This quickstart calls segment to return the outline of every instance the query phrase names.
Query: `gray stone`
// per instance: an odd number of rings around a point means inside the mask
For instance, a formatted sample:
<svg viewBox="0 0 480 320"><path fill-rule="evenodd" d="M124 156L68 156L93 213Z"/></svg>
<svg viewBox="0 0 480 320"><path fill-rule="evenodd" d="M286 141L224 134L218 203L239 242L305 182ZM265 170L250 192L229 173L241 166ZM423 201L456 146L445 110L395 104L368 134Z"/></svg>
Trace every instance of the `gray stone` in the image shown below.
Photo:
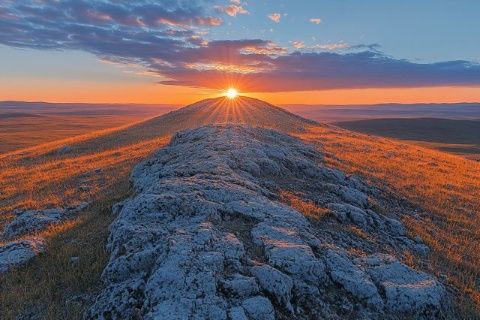
<svg viewBox="0 0 480 320"><path fill-rule="evenodd" d="M55 224L61 222L63 210L59 209L47 209L43 210L32 210L24 211L18 214L11 222L7 224L4 230L4 238L11 239L34 232L45 228L50 225Z"/></svg>
<svg viewBox="0 0 480 320"><path fill-rule="evenodd" d="M392 256L384 255L375 255L364 259L367 266L367 271L377 285L378 285L384 290L386 299L386 306L389 311L395 312L419 313L429 309L438 309L446 295L446 290L435 278L425 273L417 271L401 263Z"/></svg>
<svg viewBox="0 0 480 320"><path fill-rule="evenodd" d="M383 307L383 302L376 287L368 275L351 261L346 255L332 250L328 250L325 255L325 260L331 277L333 281L341 285L343 288L362 301L366 302L370 306L380 311Z"/></svg>
<svg viewBox="0 0 480 320"><path fill-rule="evenodd" d="M246 314L245 315L245 310L241 307L232 307L229 313L230 320L248 320L248 318Z"/></svg>
<svg viewBox="0 0 480 320"><path fill-rule="evenodd" d="M232 278L228 279L223 282L223 287L225 291L232 295L239 297L246 297L254 295L258 293L259 289L257 284L254 278L244 276L237 274L232 277Z"/></svg>
<svg viewBox="0 0 480 320"><path fill-rule="evenodd" d="M260 296L256 296L243 301L242 306L245 310L248 316L253 320L275 320L275 312L273 307L271 303L267 298Z"/></svg>
<svg viewBox="0 0 480 320"><path fill-rule="evenodd" d="M275 297L280 305L285 305L290 312L293 312L293 308L290 302L292 295L293 282L291 278L285 274L274 268L268 265L263 265L261 266L257 266L250 268L251 272L257 279L259 283L261 288L269 293Z"/></svg>
<svg viewBox="0 0 480 320"><path fill-rule="evenodd" d="M299 211L279 201L278 192L288 186L314 198L316 204L329 206L339 220L360 226L367 232L375 232L382 245L406 245L401 240L401 226L366 208L366 186L339 171L325 167L322 162L322 155L298 140L271 130L239 125L212 125L175 134L170 144L134 168L130 178L136 194L113 207L116 217L110 228L107 247L111 257L102 275L103 289L86 315L88 319L136 317L146 319L274 319L276 314L302 319L315 318L341 318L347 309L353 319L395 319L397 314L385 317L378 288L384 289L383 281L372 279L371 266L360 258L355 260L341 253L353 246L375 251L376 247L362 239L352 240L338 229L333 218L314 225ZM327 295L333 290L338 290L340 285L350 293L336 300ZM405 295L389 295L388 306L396 299L402 303ZM332 241L339 244L334 250Z"/></svg>
<svg viewBox="0 0 480 320"><path fill-rule="evenodd" d="M46 246L43 238L35 237L25 240L13 241L4 245L0 246L0 274L8 271L13 268L24 264L37 255L45 251Z"/></svg>

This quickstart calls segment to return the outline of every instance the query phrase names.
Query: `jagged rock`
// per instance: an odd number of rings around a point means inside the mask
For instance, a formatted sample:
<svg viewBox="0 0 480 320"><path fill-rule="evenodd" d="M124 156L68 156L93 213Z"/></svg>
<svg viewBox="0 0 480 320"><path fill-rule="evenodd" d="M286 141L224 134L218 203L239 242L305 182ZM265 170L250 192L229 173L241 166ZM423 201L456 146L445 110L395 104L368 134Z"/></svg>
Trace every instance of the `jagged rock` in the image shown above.
<svg viewBox="0 0 480 320"><path fill-rule="evenodd" d="M257 296L248 299L242 302L242 306L246 311L247 315L254 320L275 320L275 312L273 307L271 303L267 298L261 296Z"/></svg>
<svg viewBox="0 0 480 320"><path fill-rule="evenodd" d="M13 241L7 244L0 247L0 274L6 272L12 268L23 264L27 262L34 257L40 253L45 252L45 242L43 238L36 237L26 240Z"/></svg>
<svg viewBox="0 0 480 320"><path fill-rule="evenodd" d="M332 250L328 250L325 256L325 260L328 267L330 276L332 277L333 281L341 285L349 292L361 301L365 301L368 305L378 310L383 309L383 302L376 287L368 274L352 263L352 261L346 256L338 252Z"/></svg>
<svg viewBox="0 0 480 320"><path fill-rule="evenodd" d="M262 289L266 291L272 295L276 298L279 304L286 306L289 311L293 313L293 308L290 302L292 295L293 282L291 278L285 274L274 268L268 265L263 265L261 266L257 266L250 268L251 272L257 279Z"/></svg>
<svg viewBox="0 0 480 320"><path fill-rule="evenodd" d="M401 312L420 313L439 308L446 294L445 289L435 278L425 273L417 271L401 263L393 257L388 255L375 255L366 258L364 261L367 267L367 271L378 286L384 291L386 299L386 306L389 311L396 312Z"/></svg>
<svg viewBox="0 0 480 320"><path fill-rule="evenodd" d="M47 209L43 210L32 210L24 211L20 213L9 223L5 226L3 237L7 239L11 239L30 233L43 229L50 225L55 224L60 222L64 211L60 209Z"/></svg>
<svg viewBox="0 0 480 320"><path fill-rule="evenodd" d="M102 275L105 286L86 315L88 319L123 319L128 318L163 319L275 319L276 314L288 315L293 319L342 318L347 310L350 318L398 319L412 311L406 307L394 314L386 314L382 306L387 305L389 311L396 298L404 305L408 304L407 294L382 296L386 281L376 275L376 266L342 253L353 243L338 228L340 224L332 218L314 228L309 220L298 211L280 202L278 192L287 186L313 198L315 204L331 208L344 222L361 226L365 231L376 232L381 242L392 247L403 244L401 226L372 211L368 204L368 187L357 178L351 179L340 171L325 167L322 163L322 155L298 140L271 130L238 125L212 125L176 134L169 145L134 168L131 178L136 194L113 208L117 216L111 227L107 248L112 255ZM365 240L355 240L370 251L380 250ZM338 242L339 247L333 247L332 241ZM335 222L337 228L329 228Z"/></svg>
<svg viewBox="0 0 480 320"><path fill-rule="evenodd" d="M239 297L246 297L254 295L258 293L259 289L257 284L254 278L250 277L243 276L239 274L236 274L230 279L225 280L223 283L223 287L226 292L234 296Z"/></svg>

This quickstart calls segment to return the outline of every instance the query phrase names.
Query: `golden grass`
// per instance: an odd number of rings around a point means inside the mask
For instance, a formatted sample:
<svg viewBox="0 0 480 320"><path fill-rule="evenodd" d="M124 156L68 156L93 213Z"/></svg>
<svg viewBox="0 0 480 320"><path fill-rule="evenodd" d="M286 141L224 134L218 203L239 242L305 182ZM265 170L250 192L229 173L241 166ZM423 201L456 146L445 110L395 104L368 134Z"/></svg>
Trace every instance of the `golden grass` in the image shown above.
<svg viewBox="0 0 480 320"><path fill-rule="evenodd" d="M350 226L347 228L348 232L349 232L360 238L367 240L371 240L371 238L366 232L359 228L355 226Z"/></svg>
<svg viewBox="0 0 480 320"><path fill-rule="evenodd" d="M108 259L108 254L105 249L108 227L114 218L111 212L111 205L127 196L129 192L128 180L125 179L115 185L76 219L40 232L39 235L47 238L48 252L31 260L28 264L10 272L0 279L0 301L1 319L12 320L21 314L27 314L31 312L40 318L49 320L62 319L66 320L82 319L83 313L90 303L88 297L93 298L101 287L100 276ZM70 257L78 257L78 263L71 261Z"/></svg>
<svg viewBox="0 0 480 320"><path fill-rule="evenodd" d="M0 156L0 213L0 228L12 218L11 211L17 208L30 209L50 207L62 207L86 201L92 204L79 217L48 228L35 234L47 238L48 252L33 259L26 265L8 273L0 279L0 301L1 319L14 319L23 312L30 310L43 319L80 319L89 301L67 301L76 295L94 294L100 284L99 278L108 258L105 248L108 227L114 218L111 212L111 205L127 196L129 192L129 176L133 166L169 141L170 137L150 128L137 128L133 125L120 128L104 130L14 152ZM72 146L73 152L60 156L55 150L62 145ZM69 257L79 257L79 264L72 264ZM86 190L79 188L82 184L89 186ZM131 130L130 134L126 134L124 130Z"/></svg>
<svg viewBox="0 0 480 320"><path fill-rule="evenodd" d="M109 213L111 204L128 194L128 177L132 166L169 141L169 135L179 130L209 122L208 118L191 121L187 112L147 121L141 124L105 130L10 153L0 156L0 213L0 226L10 219L9 211L16 208L43 208L47 206L60 206L85 201L93 201L93 205L76 221L45 231L49 244L49 253L36 258L26 266L8 274L0 280L0 310L8 310L2 318L10 319L25 308L38 304L42 309L41 315L49 319L78 319L85 306L66 304L62 297L70 292L81 293L94 291L98 284L98 279L107 259L104 246L108 226L113 218ZM460 301L463 318L480 317L471 307L470 301L478 308L480 304L480 294L477 282L480 272L480 178L480 163L449 154L386 139L369 137L332 127L313 126L307 132L296 134L301 138L316 145L326 156L326 163L347 172L360 174L375 184L385 187L428 213L420 215L420 220L414 220L406 215L405 222L411 233L421 236L432 249L431 262L433 272L443 275L470 300ZM283 201L311 218L320 219L329 212L295 194L286 192L281 194ZM80 265L73 271L67 259L72 256L80 256ZM55 150L65 144L73 147L72 153L58 155ZM84 192L78 188L83 183L91 187ZM91 172L101 167L101 172Z"/></svg>
<svg viewBox="0 0 480 320"><path fill-rule="evenodd" d="M332 127L312 127L309 131L299 136L303 139L316 145L326 156L326 164L348 172L362 175L373 183L388 189L400 197L424 211L418 220L407 214L403 220L411 232L421 237L431 248L431 271L438 275L442 274L447 276L450 282L464 294L468 295L471 300L460 301L460 307L468 314L480 315L480 290L478 283L480 272L480 163L457 156L409 144L382 138L376 138ZM470 301L475 305L476 310L471 310Z"/></svg>
<svg viewBox="0 0 480 320"><path fill-rule="evenodd" d="M282 190L280 193L280 200L298 211L311 219L320 220L328 214L329 214L329 210L325 208L319 208L313 201L303 199L298 195L290 191Z"/></svg>

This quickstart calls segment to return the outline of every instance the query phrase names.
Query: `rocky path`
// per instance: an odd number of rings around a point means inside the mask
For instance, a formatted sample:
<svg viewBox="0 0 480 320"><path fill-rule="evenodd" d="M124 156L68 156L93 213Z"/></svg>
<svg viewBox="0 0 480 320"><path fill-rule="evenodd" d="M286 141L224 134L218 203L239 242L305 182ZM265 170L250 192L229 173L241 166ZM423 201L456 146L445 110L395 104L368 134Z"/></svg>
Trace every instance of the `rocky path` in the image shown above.
<svg viewBox="0 0 480 320"><path fill-rule="evenodd" d="M111 226L108 248L112 256L102 275L105 287L85 317L89 319L252 319L259 320L282 319L403 319L407 317L430 319L440 318L446 311L447 292L444 286L432 276L406 266L395 257L395 251L408 250L423 255L429 250L418 240L409 239L401 222L396 218L375 212L369 203L369 194L374 191L357 179L322 165L322 155L298 140L275 131L239 125L212 125L176 134L169 145L135 168L131 178L137 195L115 206L114 211L118 216ZM315 204L330 213L323 220L312 222L298 211L280 201L279 192L283 190L293 190L315 200ZM354 227L369 236L364 238L353 238L344 231L348 227Z"/></svg>

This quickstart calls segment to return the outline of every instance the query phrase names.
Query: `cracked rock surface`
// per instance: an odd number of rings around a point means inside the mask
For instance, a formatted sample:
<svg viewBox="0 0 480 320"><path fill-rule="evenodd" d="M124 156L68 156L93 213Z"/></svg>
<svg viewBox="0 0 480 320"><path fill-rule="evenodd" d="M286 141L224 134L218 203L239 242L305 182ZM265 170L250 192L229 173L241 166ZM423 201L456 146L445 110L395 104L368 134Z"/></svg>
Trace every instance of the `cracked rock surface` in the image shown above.
<svg viewBox="0 0 480 320"><path fill-rule="evenodd" d="M110 228L108 247L111 257L102 275L104 288L86 315L86 319L320 319L401 319L408 317L423 319L441 318L447 295L445 287L432 276L404 265L393 255L385 252L408 249L417 252L424 250L424 245L407 237L404 227L398 218L377 213L369 205L369 192L375 192L357 178L324 166L321 154L295 138L271 130L239 125L212 125L176 134L169 145L135 168L131 179L137 194L113 207L118 216ZM303 193L320 207L330 210L331 214L323 221L312 222L298 211L280 201L279 192L285 189ZM378 239L373 243L344 233L345 226L352 226ZM352 247L363 249L351 252Z"/></svg>
<svg viewBox="0 0 480 320"><path fill-rule="evenodd" d="M43 238L33 237L27 240L23 240L13 241L5 245L0 245L0 274L6 272L15 267L23 264L27 262L32 258L40 253L44 252L46 247L45 242Z"/></svg>

